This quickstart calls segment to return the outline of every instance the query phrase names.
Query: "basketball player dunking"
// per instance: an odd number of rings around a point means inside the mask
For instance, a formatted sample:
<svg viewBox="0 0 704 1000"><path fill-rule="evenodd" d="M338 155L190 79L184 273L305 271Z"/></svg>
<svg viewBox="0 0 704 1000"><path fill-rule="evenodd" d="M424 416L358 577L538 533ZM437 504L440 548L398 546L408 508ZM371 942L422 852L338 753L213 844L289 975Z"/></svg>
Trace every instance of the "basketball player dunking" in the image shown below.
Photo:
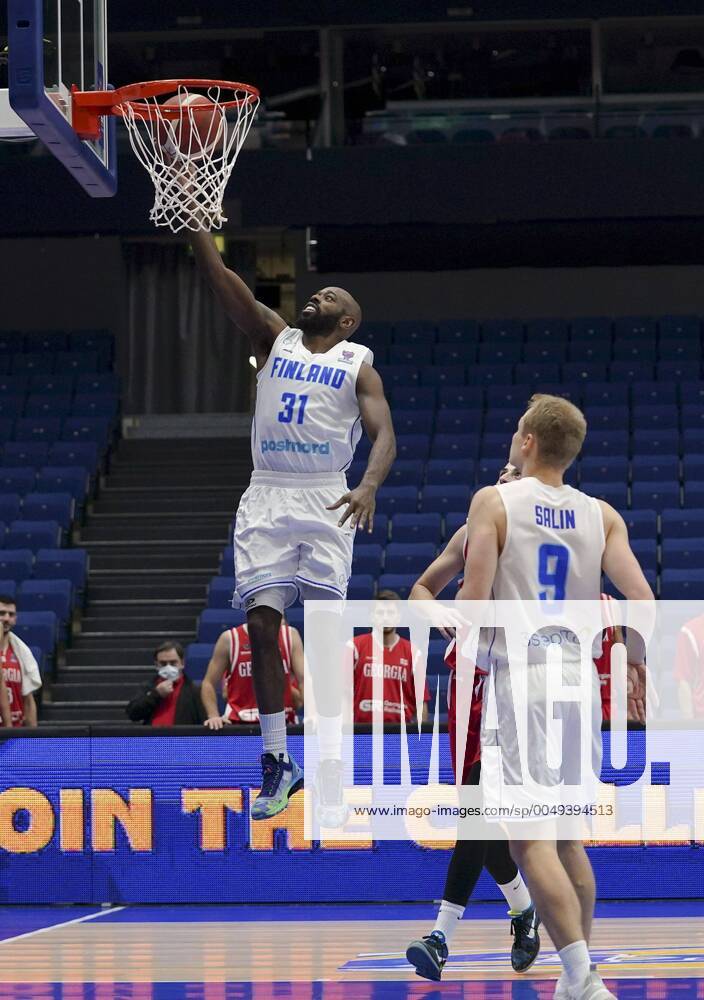
<svg viewBox="0 0 704 1000"><path fill-rule="evenodd" d="M510 461L521 473L521 480L479 490L472 499L468 520L468 542L464 576L458 596L459 600L482 601L599 600L602 569L627 600L653 601L653 594L629 545L626 523L612 507L563 483L563 474L580 452L587 430L583 415L574 405L555 396L533 396L512 440ZM525 877L537 909L559 953L564 970L554 995L563 1000L614 1000L591 963L588 946L595 902L595 883L590 863L580 840L529 840L529 827L522 835L514 822L509 832L512 855ZM528 723L544 742L549 733L544 699L545 663L530 661L528 668ZM522 771L515 738L501 726L494 735L500 745L503 767L511 779ZM499 710L503 699L510 699L510 675L505 658L493 657L490 664L500 719L509 713ZM601 716L596 669L593 676L592 744L595 758L601 759ZM563 649L563 670L571 668Z"/></svg>
<svg viewBox="0 0 704 1000"><path fill-rule="evenodd" d="M373 355L365 346L348 342L361 322L361 309L350 293L338 287L327 287L311 296L292 329L274 312L256 300L247 285L224 264L210 234L201 231L191 236L197 264L232 321L248 337L257 365L257 397L252 432L253 475L237 511L234 540L236 589L232 605L245 608L252 653L252 671L263 741L261 792L251 808L252 819L266 819L285 809L290 796L302 786L302 770L287 752L283 669L278 639L283 610L297 599L344 599L350 574L355 528L372 527L377 489L385 479L395 456L395 440L390 413L379 374L372 367ZM321 759L334 765L341 754L340 707L318 703ZM357 487L348 491L345 474L362 431L362 423L373 444L364 476ZM342 654L335 658L333 648L332 664L342 664ZM335 624L326 626L334 637ZM346 504L342 517L335 512Z"/></svg>

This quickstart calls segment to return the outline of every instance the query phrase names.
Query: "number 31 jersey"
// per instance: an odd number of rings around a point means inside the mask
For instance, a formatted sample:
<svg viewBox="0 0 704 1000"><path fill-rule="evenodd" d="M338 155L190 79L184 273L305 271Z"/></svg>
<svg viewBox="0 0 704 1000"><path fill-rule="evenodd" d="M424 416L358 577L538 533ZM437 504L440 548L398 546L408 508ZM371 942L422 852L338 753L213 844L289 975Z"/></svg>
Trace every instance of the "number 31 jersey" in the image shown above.
<svg viewBox="0 0 704 1000"><path fill-rule="evenodd" d="M300 329L286 328L277 337L266 363L257 376L257 396L252 431L252 457L255 470L297 474L305 473L322 474L345 471L349 467L362 431L360 414L356 392L356 382L362 363L373 364L373 354L366 346L343 341L324 354L312 354L303 344L303 334Z"/></svg>

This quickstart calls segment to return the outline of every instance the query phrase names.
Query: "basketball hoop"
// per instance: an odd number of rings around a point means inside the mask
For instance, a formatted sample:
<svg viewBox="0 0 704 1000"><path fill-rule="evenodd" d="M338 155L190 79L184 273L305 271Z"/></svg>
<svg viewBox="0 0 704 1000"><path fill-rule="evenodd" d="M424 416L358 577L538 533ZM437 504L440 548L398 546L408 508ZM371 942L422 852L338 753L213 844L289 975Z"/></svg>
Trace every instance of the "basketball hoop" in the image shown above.
<svg viewBox="0 0 704 1000"><path fill-rule="evenodd" d="M220 229L227 220L223 213L224 191L259 105L259 90L247 84L205 79L180 79L133 84L111 91L74 91L72 95L72 126L82 139L94 139L100 136L101 116L119 115L127 127L133 151L152 179L155 191L155 201L149 217L155 225L168 227L175 233L185 229L193 231Z"/></svg>

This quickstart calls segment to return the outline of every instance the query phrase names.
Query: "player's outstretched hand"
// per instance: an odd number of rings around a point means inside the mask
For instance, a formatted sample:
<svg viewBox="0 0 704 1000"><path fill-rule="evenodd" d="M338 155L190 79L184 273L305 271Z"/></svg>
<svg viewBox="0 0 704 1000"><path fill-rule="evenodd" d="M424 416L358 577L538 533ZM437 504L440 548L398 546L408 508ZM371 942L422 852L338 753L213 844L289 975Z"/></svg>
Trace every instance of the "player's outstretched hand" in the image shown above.
<svg viewBox="0 0 704 1000"><path fill-rule="evenodd" d="M374 516L376 501L376 490L373 486L359 485L354 489L347 492L334 504L325 509L336 510L344 504L349 505L338 523L340 527L350 518L350 526L354 529L359 528L363 530L365 526L370 534L373 530Z"/></svg>
<svg viewBox="0 0 704 1000"><path fill-rule="evenodd" d="M204 721L204 726L209 729L215 731L222 729L224 727L225 723L222 717L218 715L216 716L210 717Z"/></svg>

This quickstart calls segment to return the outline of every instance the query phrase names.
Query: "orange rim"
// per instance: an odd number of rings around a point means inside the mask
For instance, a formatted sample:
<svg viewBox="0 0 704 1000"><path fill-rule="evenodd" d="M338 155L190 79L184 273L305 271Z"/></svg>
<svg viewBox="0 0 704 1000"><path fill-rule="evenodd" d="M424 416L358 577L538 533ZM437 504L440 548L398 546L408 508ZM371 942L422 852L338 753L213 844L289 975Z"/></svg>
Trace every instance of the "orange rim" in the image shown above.
<svg viewBox="0 0 704 1000"><path fill-rule="evenodd" d="M141 82L129 85L116 89L111 95L113 102L110 114L122 114L124 106L129 106L134 112L144 117L152 118L161 117L169 119L179 119L182 115L182 108L178 106L154 105L144 100L172 93L177 94L181 88L216 89L234 91L244 91L245 96L233 98L226 101L218 100L217 106L221 108L242 107L259 101L260 93L257 88L249 84L239 82L203 79L184 79ZM188 106L196 111L200 105L195 104ZM214 106L204 103L203 108Z"/></svg>

